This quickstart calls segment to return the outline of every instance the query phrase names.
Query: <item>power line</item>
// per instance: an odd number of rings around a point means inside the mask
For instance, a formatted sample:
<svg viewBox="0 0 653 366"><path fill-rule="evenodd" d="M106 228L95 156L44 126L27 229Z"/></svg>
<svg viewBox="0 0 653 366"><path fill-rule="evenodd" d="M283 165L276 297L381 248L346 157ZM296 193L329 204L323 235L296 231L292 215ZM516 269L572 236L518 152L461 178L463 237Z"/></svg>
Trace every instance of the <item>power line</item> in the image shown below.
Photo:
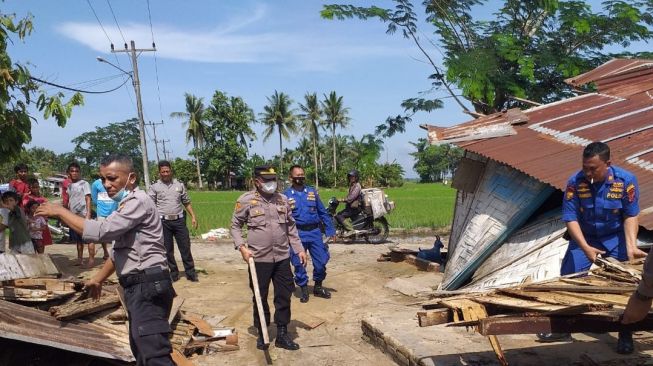
<svg viewBox="0 0 653 366"><path fill-rule="evenodd" d="M96 19L105 35L108 40L112 45L113 43L108 35L101 22L90 1L91 0L87 0L87 3L91 9Z"/></svg>
<svg viewBox="0 0 653 366"><path fill-rule="evenodd" d="M101 91L95 91L83 90L69 87L53 83L34 77L30 76L30 79L45 84L56 87L62 89L72 91L89 94L100 94L109 93L114 91L120 88L124 85L125 85L129 78L126 78L124 82L122 84L115 88L109 90Z"/></svg>
<svg viewBox="0 0 653 366"><path fill-rule="evenodd" d="M115 22L126 47L127 47L127 43L123 33L120 27L114 12L109 0L106 0L107 3L109 7L111 13Z"/></svg>
<svg viewBox="0 0 653 366"><path fill-rule="evenodd" d="M160 112L160 116L163 123L163 115L161 97L158 69L157 53L155 50L154 55L154 59L155 71L157 87L157 93L159 105ZM151 1L147 0L147 4L148 16L150 26L152 41L152 46L156 49L153 30L152 20L150 6L150 2Z"/></svg>

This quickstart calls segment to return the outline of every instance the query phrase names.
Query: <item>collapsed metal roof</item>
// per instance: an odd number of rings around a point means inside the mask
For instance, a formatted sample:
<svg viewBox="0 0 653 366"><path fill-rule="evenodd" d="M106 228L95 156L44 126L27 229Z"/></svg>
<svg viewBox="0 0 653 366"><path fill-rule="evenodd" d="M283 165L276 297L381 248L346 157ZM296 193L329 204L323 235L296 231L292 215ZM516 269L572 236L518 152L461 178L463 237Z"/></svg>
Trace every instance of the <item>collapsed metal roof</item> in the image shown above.
<svg viewBox="0 0 653 366"><path fill-rule="evenodd" d="M445 128L426 125L430 143L454 143L463 148L508 165L558 189L564 190L568 178L581 167L581 159L583 147L593 141L604 141L611 147L613 164L626 168L636 175L640 186L640 225L653 231L653 60L634 60L614 59L586 73L565 81L574 87L594 82L599 91L520 111L510 110L479 118L453 127Z"/></svg>

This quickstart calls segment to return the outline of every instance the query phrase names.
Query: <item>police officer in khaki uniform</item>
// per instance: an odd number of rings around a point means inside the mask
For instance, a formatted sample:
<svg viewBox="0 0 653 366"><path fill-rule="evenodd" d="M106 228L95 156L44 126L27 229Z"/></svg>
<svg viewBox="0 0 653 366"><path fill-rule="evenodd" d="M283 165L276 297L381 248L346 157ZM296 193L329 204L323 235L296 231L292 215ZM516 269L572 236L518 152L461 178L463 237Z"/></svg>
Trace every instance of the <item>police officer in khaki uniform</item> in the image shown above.
<svg viewBox="0 0 653 366"><path fill-rule="evenodd" d="M138 190L136 173L131 159L123 155L111 155L104 158L100 166L100 175L109 196L119 202L119 208L101 222L87 219L76 215L61 206L47 203L40 206L36 214L60 219L73 230L82 234L84 239L99 242L115 241L110 257L96 275L84 284L94 298L100 298L103 283L115 270L124 292L130 327L130 345L138 365L174 365L170 355L172 349L168 337L170 329L167 321L175 294L167 265L166 252L163 243L161 220L154 204L144 191Z"/></svg>
<svg viewBox="0 0 653 366"><path fill-rule="evenodd" d="M175 259L173 235L177 243L178 248L181 255L186 277L189 281L198 282L198 276L197 276L191 251L191 245L189 233L184 212L184 207L190 215L193 227L197 229L197 222L195 214L192 208L191 202L184 184L173 178L172 168L170 162L164 160L158 163L159 173L160 179L155 183L151 185L148 194L155 203L161 217L163 228L164 243L168 260L168 266L170 270L173 281L177 281L179 277L178 267Z"/></svg>
<svg viewBox="0 0 653 366"><path fill-rule="evenodd" d="M300 346L289 337L287 327L291 317L290 300L294 289L293 276L290 265L289 244L299 257L302 264L306 265L306 255L298 234L287 197L277 191L277 176L275 170L269 166L255 167L255 181L256 189L240 196L237 200L232 220L231 232L236 250L240 251L243 258L247 263L250 257L254 258L266 323L270 322L270 312L267 298L270 282L274 283L274 299L275 313L274 320L277 326L277 336L274 346L291 350L298 350ZM257 349L267 349L263 341L261 326L259 320L255 297L253 297L254 304L253 308L254 324L258 331ZM247 223L247 245L243 239L242 228ZM252 282L250 277L250 287L254 292Z"/></svg>

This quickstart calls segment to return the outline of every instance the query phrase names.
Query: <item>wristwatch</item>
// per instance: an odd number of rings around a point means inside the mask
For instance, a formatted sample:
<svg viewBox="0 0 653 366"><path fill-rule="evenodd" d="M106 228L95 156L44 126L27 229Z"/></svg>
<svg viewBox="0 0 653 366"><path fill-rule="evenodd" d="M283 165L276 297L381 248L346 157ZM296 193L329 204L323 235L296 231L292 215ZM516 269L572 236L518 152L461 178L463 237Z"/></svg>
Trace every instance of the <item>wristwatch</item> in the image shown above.
<svg viewBox="0 0 653 366"><path fill-rule="evenodd" d="M648 301L653 300L653 296L648 296L643 294L637 289L634 294L639 300L644 301Z"/></svg>

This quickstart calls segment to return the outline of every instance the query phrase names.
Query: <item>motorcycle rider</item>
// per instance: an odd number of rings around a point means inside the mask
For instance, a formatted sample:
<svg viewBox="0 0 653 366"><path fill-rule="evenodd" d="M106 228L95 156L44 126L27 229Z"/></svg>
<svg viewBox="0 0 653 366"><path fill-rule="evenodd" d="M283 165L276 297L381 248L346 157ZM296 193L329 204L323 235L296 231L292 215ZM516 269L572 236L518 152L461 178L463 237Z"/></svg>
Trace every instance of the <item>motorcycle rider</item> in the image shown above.
<svg viewBox="0 0 653 366"><path fill-rule="evenodd" d="M351 218L360 212L360 200L362 188L359 182L359 172L354 169L348 172L347 177L349 184L349 191L347 197L337 201L346 203L346 207L335 216L336 220L344 227L346 231L343 236L347 237L355 234L351 222L344 220L347 218Z"/></svg>

